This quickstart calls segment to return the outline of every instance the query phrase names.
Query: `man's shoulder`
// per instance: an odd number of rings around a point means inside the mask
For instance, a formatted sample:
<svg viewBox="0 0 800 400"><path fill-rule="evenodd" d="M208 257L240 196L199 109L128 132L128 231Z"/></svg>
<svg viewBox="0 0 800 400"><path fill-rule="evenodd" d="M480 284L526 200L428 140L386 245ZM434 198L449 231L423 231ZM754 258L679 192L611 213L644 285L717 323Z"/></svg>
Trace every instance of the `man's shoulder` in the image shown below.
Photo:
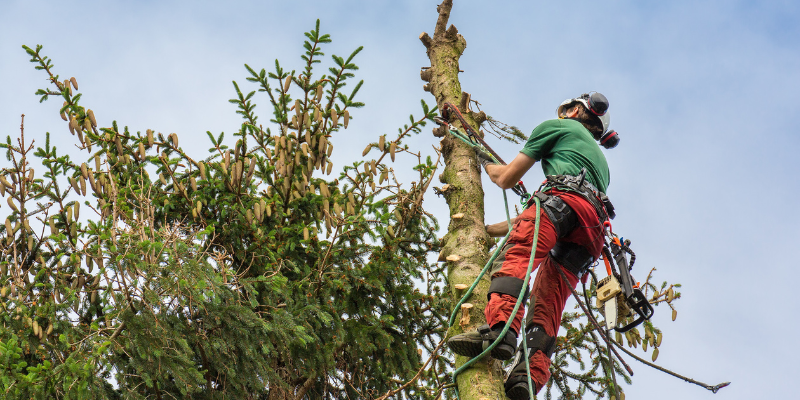
<svg viewBox="0 0 800 400"><path fill-rule="evenodd" d="M550 120L546 120L542 122L538 125L536 129L544 128L549 129L555 128L559 128L563 127L563 126L562 122L566 120L560 119L552 119Z"/></svg>
<svg viewBox="0 0 800 400"><path fill-rule="evenodd" d="M562 130L566 132L575 131L580 131L581 129L585 129L582 124L578 121L570 119L552 119L544 121L537 126L534 130L534 132L552 131L557 130Z"/></svg>

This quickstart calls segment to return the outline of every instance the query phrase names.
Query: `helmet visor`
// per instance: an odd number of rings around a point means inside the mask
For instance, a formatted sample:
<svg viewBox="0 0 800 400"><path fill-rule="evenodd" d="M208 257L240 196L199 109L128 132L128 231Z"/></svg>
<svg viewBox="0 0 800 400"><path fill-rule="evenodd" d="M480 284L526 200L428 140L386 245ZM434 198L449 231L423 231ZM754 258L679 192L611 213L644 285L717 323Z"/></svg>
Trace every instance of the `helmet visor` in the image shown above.
<svg viewBox="0 0 800 400"><path fill-rule="evenodd" d="M610 113L606 112L604 114L600 115L597 116L602 124L603 133L607 132L608 129L610 124Z"/></svg>

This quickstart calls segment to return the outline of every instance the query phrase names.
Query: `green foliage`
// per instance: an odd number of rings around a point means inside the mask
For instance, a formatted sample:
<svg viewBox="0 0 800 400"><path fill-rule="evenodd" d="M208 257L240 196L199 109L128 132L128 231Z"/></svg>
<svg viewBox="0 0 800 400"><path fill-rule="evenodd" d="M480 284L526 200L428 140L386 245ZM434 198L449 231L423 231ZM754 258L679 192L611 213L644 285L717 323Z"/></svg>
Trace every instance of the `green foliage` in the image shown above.
<svg viewBox="0 0 800 400"><path fill-rule="evenodd" d="M55 95L65 99L59 111L87 158L81 162L59 153L46 137L44 148L27 142L23 130L15 144L9 136L4 146L9 162L0 171L2 194L12 208L2 229L0 358L5 366L0 376L4 393L15 398L362 398L376 398L416 375L422 353L432 353L442 334L446 303L441 299L442 269L426 260L429 253L438 250L437 220L422 208L423 197L436 171L438 162L410 150L403 142L436 114L423 102L423 116L413 118L392 139L384 135L368 146L363 159L342 168L336 179L332 178L333 143L354 118L350 112L365 105L355 98L364 81L348 87L359 68L353 63L361 48L344 57L333 55L326 74L313 76L330 36L319 32L319 23L305 36L302 73L285 70L276 59L273 73L245 66L255 90L247 92L235 81L233 103L244 120L229 143L223 134L207 133L211 144L207 155L188 155L180 146L177 134L166 135L150 130L134 132L115 123L100 128L92 111L82 106L75 79L61 81L41 49L23 46L38 69L46 72L52 88L36 91L42 102ZM427 386L442 373L432 369L395 397L433 398ZM409 185L398 183L389 164L399 155L419 177ZM259 123L254 100L256 93L266 94L272 109L268 127ZM30 157L38 158L45 172L38 176L31 167ZM378 150L376 159L367 159L367 152Z"/></svg>

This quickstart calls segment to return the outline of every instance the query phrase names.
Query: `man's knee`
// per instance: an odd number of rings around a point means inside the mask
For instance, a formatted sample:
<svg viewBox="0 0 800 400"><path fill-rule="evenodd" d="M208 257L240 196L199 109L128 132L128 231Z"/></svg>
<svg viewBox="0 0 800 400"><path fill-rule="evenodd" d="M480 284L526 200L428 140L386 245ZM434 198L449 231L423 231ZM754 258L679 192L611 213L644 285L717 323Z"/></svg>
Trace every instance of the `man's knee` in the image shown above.
<svg viewBox="0 0 800 400"><path fill-rule="evenodd" d="M493 293L508 295L518 299L523 290L524 282L525 280L511 276L500 276L492 278L492 279L487 296L487 300L490 299ZM523 298L527 297L529 290L526 286Z"/></svg>

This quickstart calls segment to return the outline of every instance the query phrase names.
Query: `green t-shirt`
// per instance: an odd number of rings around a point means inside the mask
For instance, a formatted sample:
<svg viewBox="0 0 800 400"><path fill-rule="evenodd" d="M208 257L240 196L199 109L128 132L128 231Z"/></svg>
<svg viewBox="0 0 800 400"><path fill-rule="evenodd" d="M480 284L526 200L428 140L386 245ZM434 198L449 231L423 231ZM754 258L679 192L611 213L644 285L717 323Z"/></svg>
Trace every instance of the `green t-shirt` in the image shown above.
<svg viewBox="0 0 800 400"><path fill-rule="evenodd" d="M610 181L610 174L607 162L598 144L590 133L580 122L569 119L556 119L543 122L534 129L529 139L521 151L521 153L540 161L545 175L558 175L562 174L577 176L584 167L587 171L586 178L600 190L605 193Z"/></svg>

